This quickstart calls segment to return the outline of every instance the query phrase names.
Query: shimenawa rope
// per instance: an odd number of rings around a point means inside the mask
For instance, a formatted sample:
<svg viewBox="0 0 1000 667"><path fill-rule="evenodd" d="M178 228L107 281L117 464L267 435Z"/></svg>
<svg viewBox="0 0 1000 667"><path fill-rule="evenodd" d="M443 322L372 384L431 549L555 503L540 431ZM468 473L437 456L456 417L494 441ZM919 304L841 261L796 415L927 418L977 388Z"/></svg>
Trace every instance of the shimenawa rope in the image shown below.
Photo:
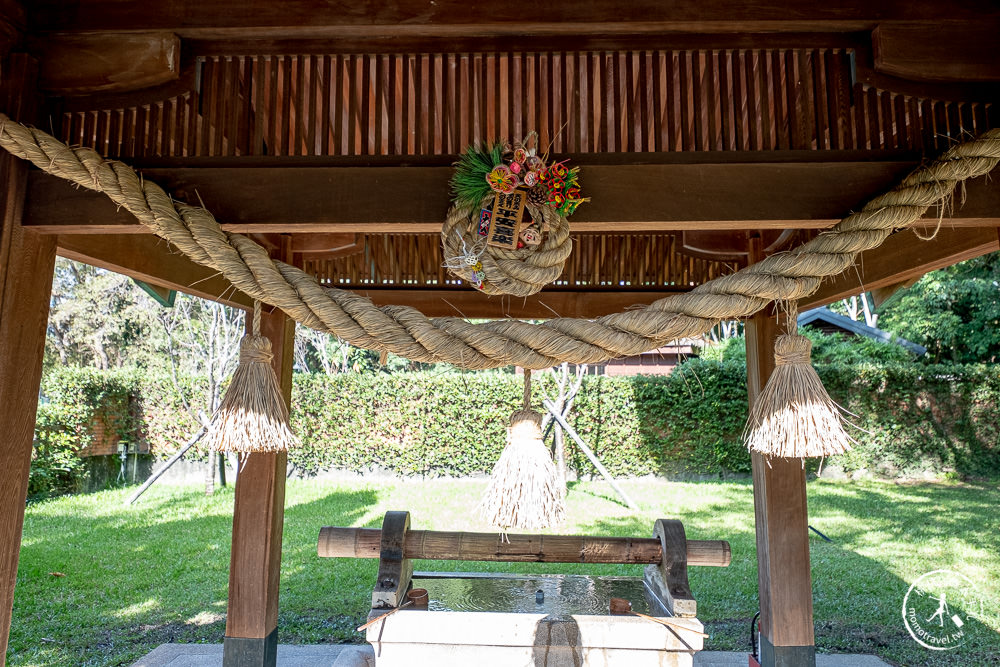
<svg viewBox="0 0 1000 667"><path fill-rule="evenodd" d="M508 319L474 325L460 318L430 318L406 306L375 307L368 299L342 290L321 287L315 278L294 267L271 259L262 247L242 235L225 232L206 209L173 201L162 189L121 162L106 160L90 148L72 148L40 130L27 128L0 114L0 145L13 154L30 161L44 171L105 194L194 261L218 271L236 287L253 298L272 304L306 326L335 334L353 345L425 362L445 362L470 370L515 365L538 370L562 363L594 363L648 351L677 338L701 335L721 320L748 317L776 299L797 300L817 290L823 277L834 276L852 265L859 252L877 247L894 231L913 225L931 206L944 202L958 182L988 173L1000 159L1000 129L989 130L978 138L954 146L938 159L914 171L895 188L875 198L829 230L792 251L773 255L747 268L696 287L691 292L662 299L650 305L591 320L556 318L537 325Z"/></svg>

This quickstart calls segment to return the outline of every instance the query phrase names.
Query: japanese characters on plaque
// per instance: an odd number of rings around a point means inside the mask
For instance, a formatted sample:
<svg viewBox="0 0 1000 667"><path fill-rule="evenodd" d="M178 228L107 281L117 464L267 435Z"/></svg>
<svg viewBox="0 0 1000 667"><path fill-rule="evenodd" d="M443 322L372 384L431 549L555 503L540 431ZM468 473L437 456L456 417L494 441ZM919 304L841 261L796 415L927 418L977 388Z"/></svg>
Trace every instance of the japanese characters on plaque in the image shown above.
<svg viewBox="0 0 1000 667"><path fill-rule="evenodd" d="M485 217L489 216L489 225L486 236L488 245L512 250L516 248L519 240L520 225L527 199L527 192L518 189L510 193L499 192L495 195L491 212L485 209L481 211L480 224L479 228L481 234Z"/></svg>

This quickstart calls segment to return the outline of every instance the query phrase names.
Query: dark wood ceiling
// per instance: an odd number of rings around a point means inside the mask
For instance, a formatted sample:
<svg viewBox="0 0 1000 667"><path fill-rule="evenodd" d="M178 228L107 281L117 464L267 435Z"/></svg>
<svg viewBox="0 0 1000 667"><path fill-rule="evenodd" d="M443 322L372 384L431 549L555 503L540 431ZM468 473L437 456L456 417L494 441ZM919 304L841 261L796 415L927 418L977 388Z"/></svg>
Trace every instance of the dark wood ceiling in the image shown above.
<svg viewBox="0 0 1000 667"><path fill-rule="evenodd" d="M448 164L470 143L538 132L541 144L581 165L584 191L595 199L573 217L576 251L552 289L585 295L633 293L640 299L697 285L746 261L733 247L766 229L811 230L822 228L888 185L922 159L998 124L997 59L982 55L1000 18L993 3L909 3L903 8L786 0L767 8L720 0L685 6L662 2L506 5L477 9L449 0L434 4L399 2L375 6L296 0L284 3L170 0L150 6L128 0L39 0L6 20L28 26L27 47L43 61L47 122L63 140L139 166L184 201L204 201L226 227L252 233L314 234L313 249L323 234L354 235L349 245L296 255L296 261L327 284L370 290L464 291L444 271L434 232L447 207ZM95 200L35 174L24 224L68 239L75 234L133 234L134 224ZM944 219L946 228L993 226L1000 216L988 201ZM99 250L82 239L60 245L79 259ZM919 59L920 48L933 36L936 58ZM96 63L71 59L80 54L101 53ZM941 57L941 43L957 48Z"/></svg>

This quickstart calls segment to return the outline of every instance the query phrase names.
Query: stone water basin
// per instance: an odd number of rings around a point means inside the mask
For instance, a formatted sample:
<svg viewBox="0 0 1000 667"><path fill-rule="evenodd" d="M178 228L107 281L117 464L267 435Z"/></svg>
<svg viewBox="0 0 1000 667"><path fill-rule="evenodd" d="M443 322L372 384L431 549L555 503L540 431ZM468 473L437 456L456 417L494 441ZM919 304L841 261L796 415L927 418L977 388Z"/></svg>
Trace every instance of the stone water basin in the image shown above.
<svg viewBox="0 0 1000 667"><path fill-rule="evenodd" d="M685 667L691 665L693 653L702 648L702 637L683 630L674 631L652 621L634 616L610 615L609 604L612 597L628 599L635 611L659 617L669 616L665 608L639 577L594 577L582 575L511 575L488 573L417 573L413 575L413 588L427 588L430 600L427 610L405 608L368 628L366 637L375 649L377 667L425 665L473 665L477 667L516 667L520 666ZM670 620L700 633L704 628L696 618L674 618Z"/></svg>

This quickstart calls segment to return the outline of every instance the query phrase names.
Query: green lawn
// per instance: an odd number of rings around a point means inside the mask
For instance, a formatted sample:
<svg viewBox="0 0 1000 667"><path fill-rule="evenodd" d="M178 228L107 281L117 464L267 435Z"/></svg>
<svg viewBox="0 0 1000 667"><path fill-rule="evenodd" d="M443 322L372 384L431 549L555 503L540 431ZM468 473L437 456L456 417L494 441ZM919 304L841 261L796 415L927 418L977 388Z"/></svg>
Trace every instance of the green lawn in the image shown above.
<svg viewBox="0 0 1000 667"><path fill-rule="evenodd" d="M126 665L162 642L221 642L224 632L232 505L231 487L208 499L193 488L155 487L134 507L123 506L128 489L42 501L27 508L8 659L10 665ZM817 647L822 652L872 652L893 663L909 665L996 665L1000 651L1000 494L994 485L858 483L815 481L809 483L810 523L834 540L831 544L811 535ZM376 484L288 483L278 640L284 643L352 642L362 639L354 630L366 613L376 568L375 561L318 559L315 540L322 525L378 526L386 509L409 509L414 528L489 531L472 513L486 481L436 481ZM643 511L631 514L603 483L574 484L568 498L568 523L558 532L647 536L656 517L680 517L691 539L729 539L734 559L729 568L692 568L691 585L710 634L708 649L747 651L749 620L757 609L752 491L749 482L670 483L637 480L624 483ZM972 640L954 652L933 652L920 648L908 635L901 620L902 599L912 581L928 570L955 568L980 584L985 613L967 624ZM456 569L640 575L638 566L519 565L425 561L417 569Z"/></svg>

